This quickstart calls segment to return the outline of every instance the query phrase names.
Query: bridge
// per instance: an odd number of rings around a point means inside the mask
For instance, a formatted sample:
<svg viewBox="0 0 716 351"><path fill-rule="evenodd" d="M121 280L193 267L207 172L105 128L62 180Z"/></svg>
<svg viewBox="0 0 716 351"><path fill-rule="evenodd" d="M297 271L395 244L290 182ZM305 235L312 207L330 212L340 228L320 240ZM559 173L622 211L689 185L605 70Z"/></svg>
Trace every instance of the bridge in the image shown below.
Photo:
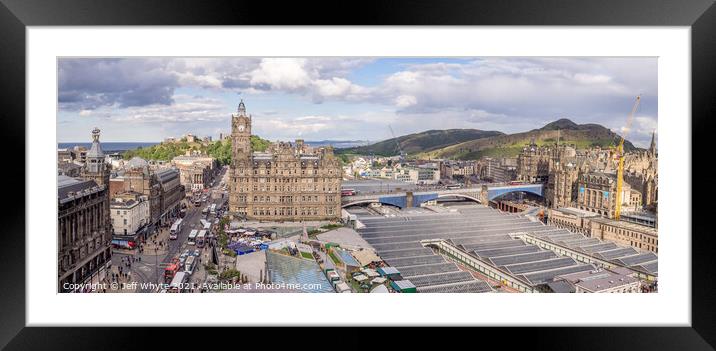
<svg viewBox="0 0 716 351"><path fill-rule="evenodd" d="M514 185L492 184L456 189L439 189L427 191L413 192L409 191L405 192L374 193L362 195L344 196L341 199L343 208L351 206L374 203L379 203L396 206L400 208L413 207L418 207L425 202L448 197L458 197L474 201L487 206L489 202L498 197L511 193L520 192L529 193L543 197L544 195L544 189L543 184L520 184Z"/></svg>

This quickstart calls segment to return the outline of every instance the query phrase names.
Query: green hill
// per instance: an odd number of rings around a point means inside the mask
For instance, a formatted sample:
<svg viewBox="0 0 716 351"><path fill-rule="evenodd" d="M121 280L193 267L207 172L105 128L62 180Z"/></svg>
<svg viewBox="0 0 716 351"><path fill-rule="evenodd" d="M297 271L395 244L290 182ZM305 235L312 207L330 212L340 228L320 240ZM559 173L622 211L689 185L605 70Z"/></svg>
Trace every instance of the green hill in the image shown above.
<svg viewBox="0 0 716 351"><path fill-rule="evenodd" d="M496 131L485 131L474 129L450 129L446 130L431 130L407 135L389 139L365 146L337 149L336 152L340 154L352 154L367 155L371 154L383 156L394 156L399 154L398 143L403 151L410 155L438 149L471 140L502 135L503 133Z"/></svg>
<svg viewBox="0 0 716 351"><path fill-rule="evenodd" d="M228 165L231 161L231 140L220 140L207 143L197 142L187 142L185 139L177 142L165 142L145 148L140 148L126 151L122 155L124 159L130 159L136 156L149 160L159 160L168 161L177 156L184 155L188 151L199 151L215 158L222 165ZM266 140L252 134L251 139L252 147L254 151L265 151L270 144L270 141Z"/></svg>
<svg viewBox="0 0 716 351"><path fill-rule="evenodd" d="M494 157L514 157L518 155L522 148L534 140L536 145L554 145L559 138L560 144L573 144L579 149L598 146L604 148L616 145L620 139L618 135L607 128L597 124L577 124L567 119L561 119L550 123L541 128L522 133L506 134L469 141L422 153L416 156L423 158L442 158L467 160L472 159L478 159L485 156ZM626 139L625 144L625 151L631 151L637 149Z"/></svg>

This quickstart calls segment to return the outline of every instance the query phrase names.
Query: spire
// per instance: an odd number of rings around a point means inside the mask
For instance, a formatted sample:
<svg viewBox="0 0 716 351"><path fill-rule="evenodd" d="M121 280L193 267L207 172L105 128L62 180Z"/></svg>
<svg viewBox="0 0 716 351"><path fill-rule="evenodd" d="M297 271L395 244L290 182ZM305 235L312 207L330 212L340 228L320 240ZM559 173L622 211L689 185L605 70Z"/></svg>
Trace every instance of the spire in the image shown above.
<svg viewBox="0 0 716 351"><path fill-rule="evenodd" d="M557 132L557 146L559 146L560 139L561 133L561 129L558 129Z"/></svg>
<svg viewBox="0 0 716 351"><path fill-rule="evenodd" d="M241 99L240 103L238 106L238 112L240 116L246 116L246 110L245 105L243 101L243 99Z"/></svg>
<svg viewBox="0 0 716 351"><path fill-rule="evenodd" d="M99 142L99 138L100 132L99 128L95 127L92 131L92 136L93 142Z"/></svg>
<svg viewBox="0 0 716 351"><path fill-rule="evenodd" d="M92 130L92 145L90 149L87 153L87 157L102 158L104 158L104 154L101 147L99 140L100 135L100 131L101 130L96 127Z"/></svg>
<svg viewBox="0 0 716 351"><path fill-rule="evenodd" d="M90 149L86 155L86 161L84 167L86 172L93 175L102 175L105 170L106 170L105 166L104 161L105 156L103 151L99 139L100 135L100 131L96 126L92 131L92 144ZM105 184L103 179L102 181L96 179L98 184Z"/></svg>
<svg viewBox="0 0 716 351"><path fill-rule="evenodd" d="M652 134L652 137L650 146L649 150L652 155L654 155L656 154L656 150L655 133L655 129Z"/></svg>

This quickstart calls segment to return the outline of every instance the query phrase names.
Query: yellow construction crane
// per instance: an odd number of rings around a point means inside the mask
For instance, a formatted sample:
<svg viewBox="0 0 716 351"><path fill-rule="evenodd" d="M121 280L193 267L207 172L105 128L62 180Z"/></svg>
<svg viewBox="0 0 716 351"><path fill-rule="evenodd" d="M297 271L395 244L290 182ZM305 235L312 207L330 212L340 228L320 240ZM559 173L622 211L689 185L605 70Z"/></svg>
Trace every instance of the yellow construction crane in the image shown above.
<svg viewBox="0 0 716 351"><path fill-rule="evenodd" d="M638 96L628 117L626 126L622 133L621 139L617 149L618 164L617 173L617 188L615 212L615 219L620 220L621 209L623 201L622 197L623 195L623 184L624 162L625 157L624 148L624 142L626 137L630 130L634 115L640 103L640 96Z"/></svg>

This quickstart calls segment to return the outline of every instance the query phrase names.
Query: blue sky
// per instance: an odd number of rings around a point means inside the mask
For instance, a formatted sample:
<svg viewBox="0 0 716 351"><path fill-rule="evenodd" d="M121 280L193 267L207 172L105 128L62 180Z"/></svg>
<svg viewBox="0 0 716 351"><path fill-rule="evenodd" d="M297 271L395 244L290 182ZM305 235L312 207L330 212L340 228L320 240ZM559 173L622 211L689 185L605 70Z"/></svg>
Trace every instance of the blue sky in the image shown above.
<svg viewBox="0 0 716 351"><path fill-rule="evenodd" d="M568 118L578 123L599 123L621 134L636 94L642 94L642 103L627 138L644 148L657 124L657 58L546 58L524 57L496 58L381 58L347 57L343 58L70 58L59 60L58 142L88 142L91 129L96 126L101 129L103 141L157 141L190 133L217 137L230 132L230 117L242 98L254 120L254 133L270 140L382 140L390 137L389 125L400 135L432 129L469 128L514 133L533 129L560 118Z"/></svg>

